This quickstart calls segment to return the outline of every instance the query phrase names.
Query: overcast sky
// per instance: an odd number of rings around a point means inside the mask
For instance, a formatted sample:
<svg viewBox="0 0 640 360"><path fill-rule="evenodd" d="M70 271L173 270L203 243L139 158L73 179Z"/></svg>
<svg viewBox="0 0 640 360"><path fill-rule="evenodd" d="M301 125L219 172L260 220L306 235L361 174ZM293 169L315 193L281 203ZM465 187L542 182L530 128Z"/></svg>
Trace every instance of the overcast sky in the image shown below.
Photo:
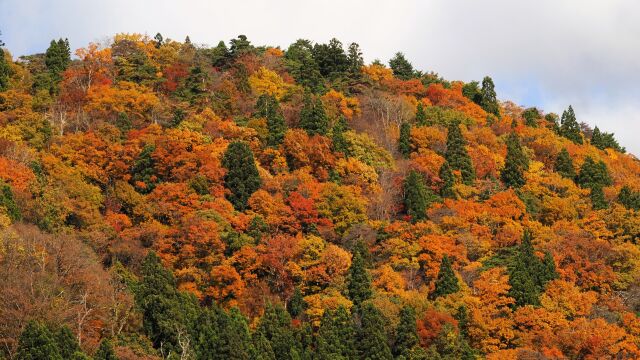
<svg viewBox="0 0 640 360"><path fill-rule="evenodd" d="M450 80L481 80L484 75L492 75L500 99L559 113L571 103L579 120L613 133L629 151L640 155L640 0L396 0L315 0L238 0L228 1L200 0L0 0L0 31L8 49L15 55L43 52L52 38L68 37L74 50L92 41L100 41L118 32L161 33L166 37L182 41L188 34L194 43L212 44L244 34L256 45L279 45L284 48L300 37L322 43L335 36L344 43L359 42L368 62L378 57L385 62L397 51L402 51L417 69L436 72Z"/></svg>

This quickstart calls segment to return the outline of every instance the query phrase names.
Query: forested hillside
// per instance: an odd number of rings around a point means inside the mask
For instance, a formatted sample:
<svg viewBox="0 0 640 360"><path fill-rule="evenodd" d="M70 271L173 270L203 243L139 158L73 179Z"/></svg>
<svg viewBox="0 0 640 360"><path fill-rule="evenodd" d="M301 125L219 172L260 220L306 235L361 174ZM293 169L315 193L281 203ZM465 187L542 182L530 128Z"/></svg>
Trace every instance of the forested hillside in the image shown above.
<svg viewBox="0 0 640 360"><path fill-rule="evenodd" d="M387 62L364 63L359 44L321 43L299 40L285 48L253 45L244 35L213 47L134 34L117 34L105 44L90 44L73 52L66 39L53 40L44 53L13 58L8 43L0 57L0 358L15 359L412 359L640 359L640 162L609 134L580 122L580 109L569 107L559 115L498 100L491 77L465 84L415 69L401 52Z"/></svg>

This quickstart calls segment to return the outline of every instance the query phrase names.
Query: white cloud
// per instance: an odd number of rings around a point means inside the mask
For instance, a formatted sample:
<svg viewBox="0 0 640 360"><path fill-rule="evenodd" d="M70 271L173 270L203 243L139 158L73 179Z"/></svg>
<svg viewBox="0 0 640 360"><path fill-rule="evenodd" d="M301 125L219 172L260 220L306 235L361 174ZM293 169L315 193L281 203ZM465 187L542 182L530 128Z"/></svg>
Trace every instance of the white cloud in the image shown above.
<svg viewBox="0 0 640 360"><path fill-rule="evenodd" d="M377 58L387 61L396 51L403 51L416 67L437 72L449 79L473 80L489 75L494 78L500 98L558 113L572 103L579 119L616 134L622 144L636 154L640 154L640 140L633 135L640 134L640 22L636 19L640 10L640 2L633 0L535 0L524 1L502 0L387 0L340 0L309 1L291 0L252 1L168 0L29 0L0 0L0 29L7 46L16 54L43 51L52 37L69 37L74 48L119 32L161 33L171 38L182 39L189 34L193 42L213 44L245 33L255 44L278 44L285 47L299 37L324 42L335 36L345 43L356 41L361 45L368 61Z"/></svg>

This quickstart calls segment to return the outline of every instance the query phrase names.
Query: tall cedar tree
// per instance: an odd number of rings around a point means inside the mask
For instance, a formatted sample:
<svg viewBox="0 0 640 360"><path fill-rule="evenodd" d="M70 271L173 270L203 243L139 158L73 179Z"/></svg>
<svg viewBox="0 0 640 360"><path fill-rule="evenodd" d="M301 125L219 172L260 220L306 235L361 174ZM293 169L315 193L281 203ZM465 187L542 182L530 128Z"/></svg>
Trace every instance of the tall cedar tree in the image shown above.
<svg viewBox="0 0 640 360"><path fill-rule="evenodd" d="M302 85L305 89L315 93L317 93L324 89L323 78L320 72L319 67L313 55L313 47L309 40L300 39L290 45L285 54L286 64L290 74L292 75L298 84Z"/></svg>
<svg viewBox="0 0 640 360"><path fill-rule="evenodd" d="M145 145L135 161L131 171L131 181L138 191L144 194L150 193L157 185L159 181L155 168L155 161L153 157L153 154L155 150L155 145L151 144Z"/></svg>
<svg viewBox="0 0 640 360"><path fill-rule="evenodd" d="M397 52L393 58L389 61L389 65L393 72L394 76L400 79L404 80L408 80L415 77L415 72L412 65L405 57L403 53Z"/></svg>
<svg viewBox="0 0 640 360"><path fill-rule="evenodd" d="M318 360L351 359L355 358L355 331L351 317L347 310L341 306L334 311L329 310L325 310L317 333L316 342L316 355Z"/></svg>
<svg viewBox="0 0 640 360"><path fill-rule="evenodd" d="M229 191L227 198L234 206L237 210L241 211L247 209L247 202L250 197L261 185L261 179L251 150L245 142L236 141L229 144L222 160L222 165L227 171L224 178L225 186Z"/></svg>
<svg viewBox="0 0 640 360"><path fill-rule="evenodd" d="M418 102L415 117L416 124L419 126L423 126L430 125L428 122L427 116L423 105L422 102Z"/></svg>
<svg viewBox="0 0 640 360"><path fill-rule="evenodd" d="M425 185L425 181L423 175L412 169L404 180L403 189L403 198L406 214L410 216L412 221L419 221L426 218L426 211L432 203L438 200L437 196Z"/></svg>
<svg viewBox="0 0 640 360"><path fill-rule="evenodd" d="M419 343L417 332L416 313L412 306L405 305L401 310L399 316L399 322L396 328L395 335L395 340L393 348L393 354L397 357L402 356L406 359L409 359L412 351Z"/></svg>
<svg viewBox="0 0 640 360"><path fill-rule="evenodd" d="M75 353L81 352L81 350L77 339L70 329L66 326L62 326L56 331L55 336L55 340L58 346L59 351L63 359L72 359Z"/></svg>
<svg viewBox="0 0 640 360"><path fill-rule="evenodd" d="M108 339L103 339L100 344L98 349L94 356L94 360L118 360L118 358L115 353L115 352L111 343Z"/></svg>
<svg viewBox="0 0 640 360"><path fill-rule="evenodd" d="M614 134L612 133L601 132L599 128L596 126L593 131L590 142L591 144L601 150L608 148L610 148L623 153L626 151L623 147L621 147L614 137Z"/></svg>
<svg viewBox="0 0 640 360"><path fill-rule="evenodd" d="M507 153L504 167L501 172L501 179L507 187L518 188L522 187L526 181L524 173L529 168L529 161L523 150L518 137L513 131L507 138Z"/></svg>
<svg viewBox="0 0 640 360"><path fill-rule="evenodd" d="M228 313L218 307L214 304L210 308L202 310L193 328L193 347L196 357L200 359L216 359L223 360L227 359L242 360L248 360L254 350L248 326L243 316L239 313L237 309L233 309Z"/></svg>
<svg viewBox="0 0 640 360"><path fill-rule="evenodd" d="M360 312L360 327L357 333L357 345L360 359L383 360L389 360L393 359L391 351L387 342L387 337L385 333L385 321L380 311L371 304L365 304Z"/></svg>
<svg viewBox="0 0 640 360"><path fill-rule="evenodd" d="M293 294L289 300L287 304L287 310L292 317L295 318L302 314L305 308L305 304L302 293L299 287L296 287Z"/></svg>
<svg viewBox="0 0 640 360"><path fill-rule="evenodd" d="M7 184L4 181L0 180L0 207L5 209L10 220L13 222L20 220L22 218L21 213L19 206L15 203L13 192L11 187Z"/></svg>
<svg viewBox="0 0 640 360"><path fill-rule="evenodd" d="M515 299L515 306L534 305L540 305L539 295L543 292L547 282L557 277L554 260L549 253L546 253L543 261L536 256L531 240L532 238L530 230L525 230L521 244L518 247L515 255L509 267L509 281L511 288L508 295Z"/></svg>
<svg viewBox="0 0 640 360"><path fill-rule="evenodd" d="M439 272L435 284L435 288L432 294L432 299L435 299L439 297L458 292L460 288L458 280L452 267L452 264L448 256L445 254L442 259L440 266Z"/></svg>
<svg viewBox="0 0 640 360"><path fill-rule="evenodd" d="M348 147L348 143L344 133L350 128L344 116L340 116L338 120L334 125L331 131L332 147L332 151L342 153L348 157L349 155Z"/></svg>
<svg viewBox="0 0 640 360"><path fill-rule="evenodd" d="M608 208L608 203L604 195L602 185L597 185L592 187L591 190L590 195L590 199L592 203L592 206L594 210L600 210Z"/></svg>
<svg viewBox="0 0 640 360"><path fill-rule="evenodd" d="M482 87L480 91L482 100L481 105L484 110L488 113L500 117L498 102L494 84L492 79L487 75L482 82Z"/></svg>
<svg viewBox="0 0 640 360"><path fill-rule="evenodd" d="M178 291L176 281L171 272L163 267L158 256L154 252L150 252L143 261L142 268L142 279L135 292L136 303L141 312L143 319L143 327L147 335L156 348L163 347L164 351L170 352L181 353L179 342L182 336L188 333L198 314L198 305L194 297Z"/></svg>
<svg viewBox="0 0 640 360"><path fill-rule="evenodd" d="M358 43L350 43L348 50L347 60L348 66L348 73L352 79L360 79L362 75L362 68L364 64L363 54Z"/></svg>
<svg viewBox="0 0 640 360"><path fill-rule="evenodd" d="M17 352L17 358L23 360L41 360L45 359L50 360L63 360L59 350L58 345L53 335L47 327L47 326L42 323L33 320L28 322L21 334L19 340Z"/></svg>
<svg viewBox="0 0 640 360"><path fill-rule="evenodd" d="M625 185L621 189L618 195L618 200L626 209L640 211L640 191L633 191L630 187Z"/></svg>
<svg viewBox="0 0 640 360"><path fill-rule="evenodd" d="M269 343L271 348L276 355L278 359L288 360L292 360L296 359L296 354L300 354L300 345L294 335L293 329L291 326L291 318L288 312L280 305L274 305L268 304L256 330L257 336L263 336Z"/></svg>
<svg viewBox="0 0 640 360"><path fill-rule="evenodd" d="M580 169L580 171L576 178L576 183L584 188L592 188L596 186L608 186L612 184L612 181L605 163L601 160L596 163L591 157L587 156Z"/></svg>
<svg viewBox="0 0 640 360"><path fill-rule="evenodd" d="M58 41L52 40L49 47L45 53L45 64L53 80L57 83L62 79L61 75L67 68L71 61L71 53L68 39L59 39Z"/></svg>
<svg viewBox="0 0 640 360"><path fill-rule="evenodd" d="M475 178L475 170L473 166L472 161L466 150L466 141L463 136L458 122L453 122L448 126L447 141L447 147L445 155L445 158L452 170L459 170L461 173L463 183L467 185L472 185Z"/></svg>
<svg viewBox="0 0 640 360"><path fill-rule="evenodd" d="M347 282L348 297L353 302L355 306L359 307L364 301L369 299L372 295L371 279L366 267L362 252L359 247L354 250L351 267L350 267Z"/></svg>
<svg viewBox="0 0 640 360"><path fill-rule="evenodd" d="M411 152L411 141L410 136L411 128L411 124L407 122L403 122L400 127L400 131L398 143L398 150L404 158L408 158Z"/></svg>
<svg viewBox="0 0 640 360"><path fill-rule="evenodd" d="M580 126L577 121L574 111L571 105L564 111L561 118L561 122L559 130L559 134L577 144L583 144L583 140L581 131Z"/></svg>
<svg viewBox="0 0 640 360"><path fill-rule="evenodd" d="M440 195L445 198L455 198L455 193L453 188L455 184L455 177L447 160L445 160L441 167L439 171L439 177L442 183L440 189Z"/></svg>
<svg viewBox="0 0 640 360"><path fill-rule="evenodd" d="M267 138L267 145L273 147L279 146L282 142L287 129L284 118L281 112L278 100L273 95L263 94L257 99L255 117L264 118L266 119L268 133Z"/></svg>
<svg viewBox="0 0 640 360"><path fill-rule="evenodd" d="M324 109L321 99L317 96L314 100L311 95L312 94L306 93L304 99L304 104L300 114L300 121L299 126L310 135L326 135L328 131L329 121Z"/></svg>
<svg viewBox="0 0 640 360"><path fill-rule="evenodd" d="M344 51L342 43L338 39L334 38L327 44L315 44L313 48L313 56L322 76L329 79L334 79L344 74L349 68L349 60L347 55Z"/></svg>
<svg viewBox="0 0 640 360"><path fill-rule="evenodd" d="M574 179L576 175L575 170L572 159L565 147L559 153L556 159L554 167L556 172L562 176L569 179Z"/></svg>
<svg viewBox="0 0 640 360"><path fill-rule="evenodd" d="M0 92L8 89L10 74L10 68L9 63L6 58L9 55L5 53L4 49L0 48Z"/></svg>
<svg viewBox="0 0 640 360"><path fill-rule="evenodd" d="M540 113L537 108L533 107L531 108L527 108L522 114L522 116L525 121L525 125L531 127L536 127L538 126L537 122L541 117Z"/></svg>

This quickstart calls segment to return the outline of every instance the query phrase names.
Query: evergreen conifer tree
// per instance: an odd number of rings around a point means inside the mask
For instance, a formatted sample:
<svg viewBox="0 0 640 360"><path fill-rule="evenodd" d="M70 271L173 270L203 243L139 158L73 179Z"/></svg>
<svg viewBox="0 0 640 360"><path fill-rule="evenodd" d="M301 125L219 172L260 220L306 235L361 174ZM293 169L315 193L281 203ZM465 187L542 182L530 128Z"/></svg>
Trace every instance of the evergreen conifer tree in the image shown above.
<svg viewBox="0 0 640 360"><path fill-rule="evenodd" d="M542 293L547 282L557 277L554 261L550 254L545 254L545 258L541 261L535 254L531 240L532 238L530 230L525 230L522 242L518 248L514 258L509 266L509 281L511 288L508 295L515 299L515 306L534 305L539 305L540 301L538 296Z"/></svg>
<svg viewBox="0 0 640 360"><path fill-rule="evenodd" d="M393 353L396 357L403 356L409 360L411 352L418 344L416 317L415 311L412 307L405 305L401 310L399 316L399 322L395 332L395 340L393 349Z"/></svg>
<svg viewBox="0 0 640 360"><path fill-rule="evenodd" d="M354 348L355 330L350 316L346 309L342 306L334 311L326 310L322 318L316 341L316 352L317 358L321 360L348 359L352 359L355 355Z"/></svg>
<svg viewBox="0 0 640 360"><path fill-rule="evenodd" d="M640 192L632 190L629 186L625 185L621 189L618 195L618 201L627 209L633 210L640 211Z"/></svg>
<svg viewBox="0 0 640 360"><path fill-rule="evenodd" d="M302 314L305 307L305 303L303 299L303 295L299 287L296 287L293 294L289 300L287 305L287 309L290 315L294 318Z"/></svg>
<svg viewBox="0 0 640 360"><path fill-rule="evenodd" d="M455 198L455 194L453 188L455 184L455 177L449 165L448 161L445 160L441 167L439 171L439 177L442 183L440 190L440 195L445 198Z"/></svg>
<svg viewBox="0 0 640 360"><path fill-rule="evenodd" d="M30 321L20 335L17 352L17 358L21 360L63 360L54 337L46 325L36 321Z"/></svg>
<svg viewBox="0 0 640 360"><path fill-rule="evenodd" d="M445 158L452 170L458 170L461 172L463 184L471 185L475 179L475 171L471 159L466 150L466 142L462 135L459 123L453 122L448 126L447 143L447 147L445 155Z"/></svg>
<svg viewBox="0 0 640 360"><path fill-rule="evenodd" d="M393 359L391 351L387 342L387 337L384 331L384 320L380 311L371 304L365 304L360 312L360 320L361 324L357 334L357 345L360 359L381 360L389 360Z"/></svg>
<svg viewBox="0 0 640 360"><path fill-rule="evenodd" d="M540 113L537 108L534 107L526 109L522 114L522 118L523 117L525 121L525 125L531 127L537 127L537 120L541 118L541 117Z"/></svg>
<svg viewBox="0 0 640 360"><path fill-rule="evenodd" d="M507 153L505 161L505 165L501 172L501 178L503 182L507 187L518 188L522 187L526 181L523 173L529 168L529 161L523 150L518 137L513 131L507 138Z"/></svg>
<svg viewBox="0 0 640 360"><path fill-rule="evenodd" d="M349 128L348 124L345 118L342 115L334 125L331 132L332 144L332 150L335 152L342 152L345 156L349 156L348 149L348 143L344 135L344 134Z"/></svg>
<svg viewBox="0 0 640 360"><path fill-rule="evenodd" d="M587 156L580 169L580 171L576 178L576 183L585 188L591 188L595 186L608 186L613 184L606 165L603 161L595 162L591 157Z"/></svg>
<svg viewBox="0 0 640 360"><path fill-rule="evenodd" d="M155 161L152 155L155 150L155 145L151 144L145 145L135 161L131 173L132 175L131 180L134 185L139 184L143 184L143 186L136 186L138 191L144 194L150 193L159 183L155 168Z"/></svg>
<svg viewBox="0 0 640 360"><path fill-rule="evenodd" d="M412 169L404 180L403 189L403 198L406 212L414 222L422 220L426 218L426 211L432 203L438 200L436 195L425 185L424 177L419 173Z"/></svg>
<svg viewBox="0 0 640 360"><path fill-rule="evenodd" d="M418 126L422 126L429 125L428 122L426 113L423 105L422 102L418 102L417 108L415 116L416 123Z"/></svg>
<svg viewBox="0 0 640 360"><path fill-rule="evenodd" d="M71 331L67 326L61 326L56 332L54 336L60 353L63 359L71 359L76 352L81 352L77 339Z"/></svg>
<svg viewBox="0 0 640 360"><path fill-rule="evenodd" d="M302 108L300 115L300 127L310 135L326 135L328 131L329 123L324 107L320 98L313 99L309 93L305 94L303 109Z"/></svg>
<svg viewBox="0 0 640 360"><path fill-rule="evenodd" d="M275 305L268 304L256 330L259 335L264 337L269 343L271 348L278 359L289 360L295 360L298 353L299 356L301 348L294 334L291 324L291 318L287 311L280 305Z"/></svg>
<svg viewBox="0 0 640 360"><path fill-rule="evenodd" d="M601 185L598 185L591 187L590 197L592 204L593 209L595 210L599 210L608 208L608 204L604 195L602 186Z"/></svg>
<svg viewBox="0 0 640 360"><path fill-rule="evenodd" d="M4 49L0 48L0 92L8 90L9 81L10 77L10 68L9 63L6 58L7 56L5 53Z"/></svg>
<svg viewBox="0 0 640 360"><path fill-rule="evenodd" d="M574 179L576 175L575 170L572 159L566 148L563 148L558 155L555 162L555 171L564 177L570 179Z"/></svg>
<svg viewBox="0 0 640 360"><path fill-rule="evenodd" d="M458 292L460 288L458 280L452 267L451 261L447 255L444 255L442 259L438 275L436 280L434 292L432 294L433 299L450 294Z"/></svg>
<svg viewBox="0 0 640 360"><path fill-rule="evenodd" d="M495 86L492 79L488 75L482 80L482 87L480 91L481 96L482 100L481 105L484 110L488 113L500 117L499 107L495 90Z"/></svg>
<svg viewBox="0 0 640 360"><path fill-rule="evenodd" d="M283 116L280 110L279 102L273 95L263 94L258 98L256 106L256 112L254 116L265 118L266 120L268 132L267 139L267 146L276 147L282 143L287 129Z"/></svg>
<svg viewBox="0 0 640 360"><path fill-rule="evenodd" d="M251 150L247 144L243 142L237 141L229 144L222 160L222 165L227 171L224 178L225 186L230 192L227 199L233 204L236 209L241 211L246 209L248 200L253 193L261 187L261 179Z"/></svg>
<svg viewBox="0 0 640 360"><path fill-rule="evenodd" d="M398 143L398 149L400 153L404 158L408 158L411 152L411 141L410 136L411 128L411 124L407 122L403 122L400 127L400 133Z"/></svg>
<svg viewBox="0 0 640 360"><path fill-rule="evenodd" d="M111 343L108 339L103 339L100 344L99 348L94 356L94 360L118 360L118 358L115 353L115 352Z"/></svg>
<svg viewBox="0 0 640 360"><path fill-rule="evenodd" d="M415 76L415 72L411 64L405 57L403 53L399 52L389 61L389 65L393 72L394 76L400 79L405 80L409 80Z"/></svg>
<svg viewBox="0 0 640 360"><path fill-rule="evenodd" d="M572 106L569 106L567 110L564 111L562 115L561 122L559 130L559 134L577 144L583 144L582 132L578 123Z"/></svg>
<svg viewBox="0 0 640 360"><path fill-rule="evenodd" d="M62 78L61 75L67 68L71 61L71 53L68 39L59 39L58 41L52 40L49 47L46 51L45 56L45 64L51 75L51 77L55 83L59 82Z"/></svg>
<svg viewBox="0 0 640 360"><path fill-rule="evenodd" d="M364 301L369 299L372 295L371 278L365 266L364 260L360 250L356 249L353 254L353 257L347 280L348 297L353 302L355 306L359 307Z"/></svg>
<svg viewBox="0 0 640 360"><path fill-rule="evenodd" d="M14 222L19 220L22 218L20 209L16 203L14 199L13 192L10 186L0 179L0 207L5 209L10 220Z"/></svg>

